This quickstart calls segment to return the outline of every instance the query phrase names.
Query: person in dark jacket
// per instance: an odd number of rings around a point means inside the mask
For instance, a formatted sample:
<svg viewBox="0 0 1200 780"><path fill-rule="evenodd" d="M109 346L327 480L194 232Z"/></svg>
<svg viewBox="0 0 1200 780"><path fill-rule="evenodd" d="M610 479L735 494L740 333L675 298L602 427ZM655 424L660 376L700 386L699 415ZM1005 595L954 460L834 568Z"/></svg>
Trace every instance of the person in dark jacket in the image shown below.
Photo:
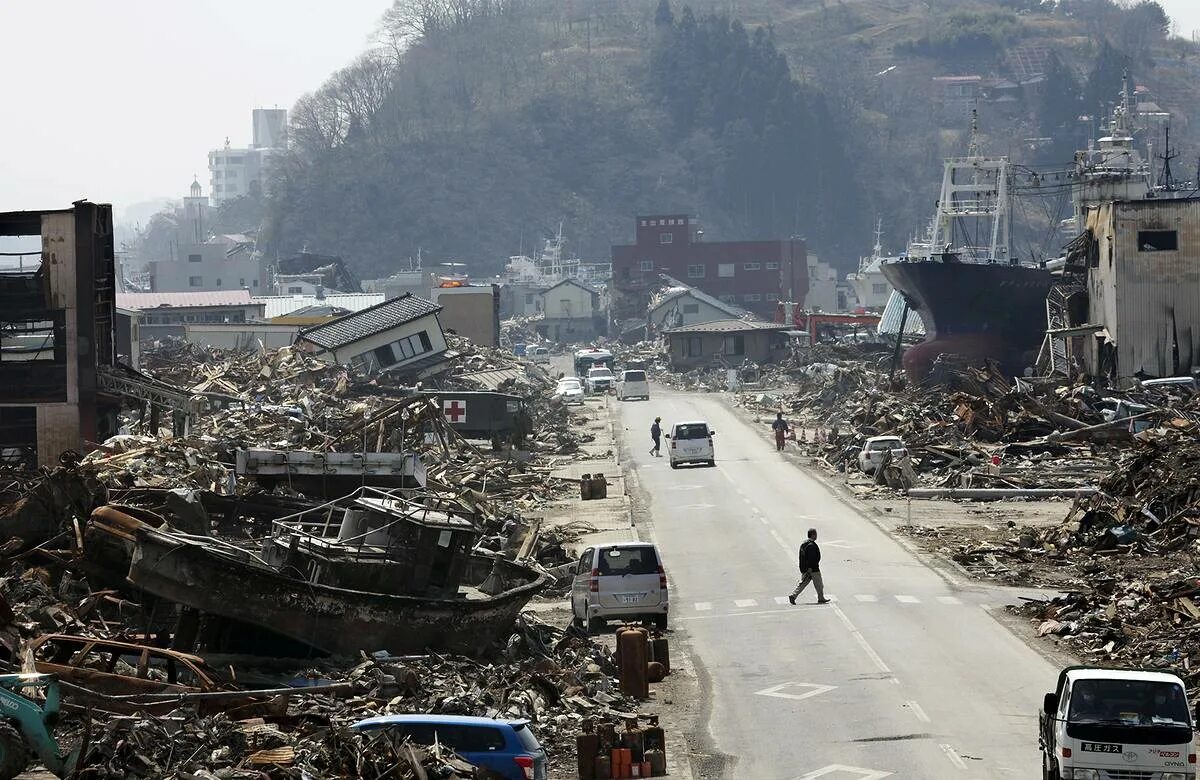
<svg viewBox="0 0 1200 780"><path fill-rule="evenodd" d="M829 603L825 597L822 577L819 567L821 555L817 541L817 532L816 528L810 528L807 533L807 538L801 545L799 549L799 566L801 577L793 592L788 596L789 602L794 605L797 597L811 581L814 585L818 596L817 604Z"/></svg>
<svg viewBox="0 0 1200 780"><path fill-rule="evenodd" d="M662 431L660 423L662 417L656 417L650 429L650 433L653 443L653 445L649 452L654 456L661 457L661 439Z"/></svg>
<svg viewBox="0 0 1200 780"><path fill-rule="evenodd" d="M789 428L786 420L784 420L782 412L778 412L777 417L772 424L776 441L777 451L783 451L785 447L785 438Z"/></svg>

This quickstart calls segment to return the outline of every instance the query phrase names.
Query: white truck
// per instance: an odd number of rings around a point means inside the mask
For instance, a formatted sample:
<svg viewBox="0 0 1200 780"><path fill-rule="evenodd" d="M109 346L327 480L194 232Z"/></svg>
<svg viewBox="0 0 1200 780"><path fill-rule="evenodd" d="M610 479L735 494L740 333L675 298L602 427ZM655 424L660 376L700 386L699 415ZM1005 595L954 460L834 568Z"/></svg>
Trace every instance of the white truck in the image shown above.
<svg viewBox="0 0 1200 780"><path fill-rule="evenodd" d="M1185 686L1179 677L1170 672L1073 666L1061 671L1055 693L1046 693L1039 717L1039 743L1042 754L1042 780L1196 780L1196 756L1193 744L1193 715L1187 703Z"/></svg>

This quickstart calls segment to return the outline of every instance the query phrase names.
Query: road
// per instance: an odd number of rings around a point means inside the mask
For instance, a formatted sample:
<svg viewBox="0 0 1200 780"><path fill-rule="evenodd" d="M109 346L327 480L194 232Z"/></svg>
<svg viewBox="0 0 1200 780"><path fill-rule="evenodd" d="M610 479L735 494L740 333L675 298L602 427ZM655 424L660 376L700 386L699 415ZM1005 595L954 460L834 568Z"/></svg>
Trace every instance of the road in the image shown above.
<svg viewBox="0 0 1200 780"><path fill-rule="evenodd" d="M761 780L877 780L881 778L1039 778L1036 713L1045 691L1052 689L1058 668L1015 636L990 613L1014 599L987 586L960 581L933 568L818 481L774 451L774 445L712 395L675 393L656 386L653 401L618 403L631 474L648 500L652 536L661 550L672 585L672 626L687 633L692 655L708 679L711 714L709 725L716 749L737 759L728 776ZM669 468L668 459L648 456L648 430L655 414L663 417L665 431L673 421L707 420L715 431L716 467ZM797 550L809 527L818 528L829 605L818 605L811 585L793 607L785 600L797 578Z"/></svg>

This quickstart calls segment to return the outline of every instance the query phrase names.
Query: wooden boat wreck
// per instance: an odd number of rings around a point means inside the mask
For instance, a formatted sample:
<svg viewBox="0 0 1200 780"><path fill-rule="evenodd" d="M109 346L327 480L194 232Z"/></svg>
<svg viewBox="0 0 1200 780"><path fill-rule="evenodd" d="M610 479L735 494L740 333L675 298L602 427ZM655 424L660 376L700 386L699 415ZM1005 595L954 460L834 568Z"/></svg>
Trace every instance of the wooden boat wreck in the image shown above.
<svg viewBox="0 0 1200 780"><path fill-rule="evenodd" d="M397 492L364 487L344 498L275 520L258 553L209 537L178 533L135 521L118 529L131 552L127 579L146 593L180 606L185 616L215 617L263 629L325 653L347 655L384 650L394 654L420 653L429 650L479 654L509 634L522 608L548 582L545 573L492 552L473 550L481 532L470 517L438 498L408 499ZM177 629L176 646L193 644L195 630ZM115 534L106 526L98 526L102 533ZM105 547L111 563L113 545Z"/></svg>

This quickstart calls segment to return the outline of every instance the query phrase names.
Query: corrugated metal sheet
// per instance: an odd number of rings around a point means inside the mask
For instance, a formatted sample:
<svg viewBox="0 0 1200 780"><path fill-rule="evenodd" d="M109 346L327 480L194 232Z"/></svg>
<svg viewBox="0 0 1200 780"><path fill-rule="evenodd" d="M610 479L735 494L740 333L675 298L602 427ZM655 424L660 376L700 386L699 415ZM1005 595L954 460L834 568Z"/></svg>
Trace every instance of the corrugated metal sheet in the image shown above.
<svg viewBox="0 0 1200 780"><path fill-rule="evenodd" d="M439 311L441 307L425 299L407 293L399 297L342 317L327 324L303 330L300 335L302 339L325 349L335 349Z"/></svg>
<svg viewBox="0 0 1200 780"><path fill-rule="evenodd" d="M247 306L254 303L248 290L242 289L223 291L173 292L151 293L116 293L116 305L124 309L137 310L151 309L165 306L175 308L225 306Z"/></svg>
<svg viewBox="0 0 1200 780"><path fill-rule="evenodd" d="M348 293L344 294L329 294L320 299L314 295L266 296L255 296L252 301L265 304L264 318L269 319L287 315L304 308L316 305L328 305L356 312L383 303L385 299L384 293Z"/></svg>
<svg viewBox="0 0 1200 780"><path fill-rule="evenodd" d="M895 336L899 329L904 306L903 296L897 291L893 290L890 295L877 328L877 334L883 336ZM926 331L918 311L910 310L906 318L904 330L906 335L913 336L924 336Z"/></svg>
<svg viewBox="0 0 1200 780"><path fill-rule="evenodd" d="M669 334L745 332L759 330L788 330L791 326L778 323L735 320L718 320L714 321L683 326L664 331Z"/></svg>

